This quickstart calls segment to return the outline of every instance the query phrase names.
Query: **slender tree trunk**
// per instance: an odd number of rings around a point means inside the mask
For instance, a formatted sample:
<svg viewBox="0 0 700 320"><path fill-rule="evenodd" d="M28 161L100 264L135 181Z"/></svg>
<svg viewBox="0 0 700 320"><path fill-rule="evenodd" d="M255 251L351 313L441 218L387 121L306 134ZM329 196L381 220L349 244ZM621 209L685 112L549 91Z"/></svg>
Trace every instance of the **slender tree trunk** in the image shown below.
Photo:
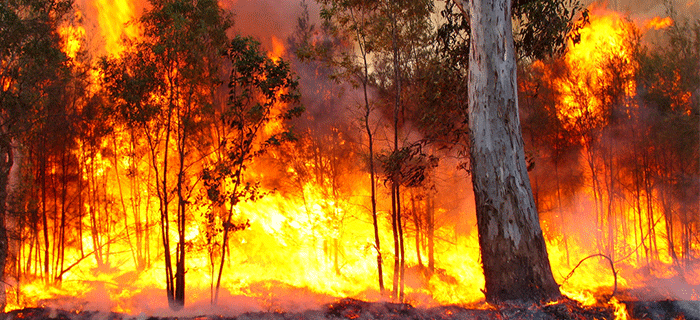
<svg viewBox="0 0 700 320"><path fill-rule="evenodd" d="M392 229L394 244L394 270L392 286L392 296L394 299L398 299L399 281L399 264L400 260L399 249L398 226L397 212L396 208L397 204L396 193L396 187L395 183L391 183L391 193L392 215Z"/></svg>
<svg viewBox="0 0 700 320"><path fill-rule="evenodd" d="M66 235L67 203L68 175L68 155L67 157L68 150L64 149L62 153L62 175L61 198L61 216L58 249L58 257L56 263L56 277L55 281L60 282L62 281L64 267Z"/></svg>
<svg viewBox="0 0 700 320"><path fill-rule="evenodd" d="M144 228L141 219L140 211L141 194L140 189L141 187L138 180L139 174L137 174L138 166L136 162L136 151L137 147L136 130L132 127L129 128L130 142L130 157L132 162L129 169L127 171L133 170L132 174L128 174L131 188L131 209L133 213L134 223L134 232L136 240L136 267L139 272L147 266L146 260L146 250L148 250L148 244L145 239L149 236L144 232ZM145 226L148 226L147 221Z"/></svg>
<svg viewBox="0 0 700 320"><path fill-rule="evenodd" d="M125 199L120 177L118 156L119 156L118 148L117 143L117 137L115 133L112 138L112 144L114 152L113 157L113 164L115 172L116 181L118 188L120 201L124 216L124 228L126 235L126 240L129 245L129 248L131 252L132 258L137 269L139 269L139 262L137 256L136 249L133 242L132 243L130 228L128 222L128 218L126 201ZM137 223L135 220L135 225Z"/></svg>
<svg viewBox="0 0 700 320"><path fill-rule="evenodd" d="M358 42L360 45L360 49L363 60L363 69L364 75L362 80L364 101L365 105L364 125L367 133L368 141L368 156L370 175L371 197L371 205L375 243L375 247L377 254L377 260L378 280L380 293L384 294L385 290L383 278L383 261L381 251L377 214L376 185L374 155L374 147L373 134L369 120L371 112L368 95L368 85L369 77L367 55L365 48L366 41L364 35L361 35L358 30Z"/></svg>
<svg viewBox="0 0 700 320"><path fill-rule="evenodd" d="M46 178L47 164L46 153L42 151L41 156L41 164L40 171L41 182L42 216L43 233L44 247L44 275L46 283L48 284L50 280L50 261L49 257L50 249L48 222L47 199L48 199L46 190L47 188Z"/></svg>
<svg viewBox="0 0 700 320"><path fill-rule="evenodd" d="M9 142L2 140L0 143L0 312L4 312L7 303L7 299L5 285L5 268L8 256L10 245L6 228L7 214L6 201L8 197L8 191L12 192L11 177L11 172L13 168L13 162L14 146Z"/></svg>
<svg viewBox="0 0 700 320"><path fill-rule="evenodd" d="M7 168L0 166L4 170L0 170L0 179L2 179L6 169L8 174L6 185L0 180L0 312L2 312L6 302L6 292L5 285L10 279L4 275L10 274L14 277L15 285L14 291L16 302L19 303L21 291L21 277L24 264L24 239L31 239L25 232L21 232L24 228L27 218L18 216L21 191L22 181L22 169L24 161L24 155L20 141L16 138L12 138L10 144L10 150L5 157L0 157L0 159L6 159L0 163L7 166ZM12 271L6 269L5 265L13 262L7 258L14 259ZM31 255L26 255L27 260L31 260ZM7 244L7 249L4 249L3 244ZM3 191L6 197L3 201Z"/></svg>
<svg viewBox="0 0 700 320"><path fill-rule="evenodd" d="M400 183L398 173L392 173L392 186L393 190L392 201L392 207L395 220L395 255L394 296L402 303L404 292L404 270L405 266L403 233L401 213ZM394 135L393 140L393 151L398 153L399 117L401 106L401 88L400 55L398 43L396 7L391 8L392 16L392 48L395 88L393 126ZM398 282L400 282L400 291L396 294ZM395 6L394 3L389 5Z"/></svg>
<svg viewBox="0 0 700 320"><path fill-rule="evenodd" d="M403 302L404 300L405 272L405 247L403 229L404 229L402 216L401 215L401 204L400 189L398 184L396 185L397 213L397 222L399 234L400 258L400 281L399 302Z"/></svg>
<svg viewBox="0 0 700 320"><path fill-rule="evenodd" d="M472 178L476 203L477 221L485 282L485 295L488 302L513 301L536 302L558 298L561 294L552 274L526 167L518 110L516 68L512 31L510 0L470 0L471 42L469 69L469 125L471 133L471 149Z"/></svg>
<svg viewBox="0 0 700 320"><path fill-rule="evenodd" d="M142 123L143 130L148 144L151 159L151 165L153 169L156 181L156 190L159 201L159 205L161 241L163 246L166 287L166 293L170 307L174 309L177 307L174 298L174 291L172 263L171 255L169 229L170 231L169 218L168 179L168 161L171 129L172 109L170 106L165 120L163 147L162 163L159 159L158 155L159 147L159 143L150 131L150 127L148 123Z"/></svg>
<svg viewBox="0 0 700 320"><path fill-rule="evenodd" d="M97 197L97 187L95 171L95 155L94 148L90 145L89 155L92 160L86 168L88 179L88 193L90 229L90 234L94 251L94 255L98 268L102 268L104 264L102 249L98 224L97 213L98 204Z"/></svg>
<svg viewBox="0 0 700 320"><path fill-rule="evenodd" d="M421 243L420 239L421 235L421 225L422 223L417 209L415 196L412 191L411 196L411 208L413 216L415 229L415 238L416 254L419 267L419 270L423 270L424 265L423 264L421 254Z"/></svg>
<svg viewBox="0 0 700 320"><path fill-rule="evenodd" d="M81 257L85 257L83 238L83 217L84 201L83 197L84 183L83 175L84 165L83 161L79 161L78 168L78 191L77 189L78 204L77 208L78 214L78 221L77 225L78 231L79 246ZM81 144L80 150L81 154L84 154L83 148L85 144Z"/></svg>
<svg viewBox="0 0 700 320"><path fill-rule="evenodd" d="M427 211L428 212L427 219L427 230L428 252L428 268L431 275L435 272L434 244L435 216L434 218L435 212L434 197L431 192L428 196Z"/></svg>
<svg viewBox="0 0 700 320"><path fill-rule="evenodd" d="M378 280L380 293L384 294L385 290L383 278L383 261L379 236L379 232L377 214L377 210L375 174L373 146L373 135L369 123L370 108L369 107L367 91L367 84L365 80L363 83L366 110L365 119L365 127L368 135L369 153L369 160L371 195L371 206L373 222L375 246L377 254L377 262ZM366 57L365 58L365 72L367 72Z"/></svg>
<svg viewBox="0 0 700 320"><path fill-rule="evenodd" d="M238 204L238 198L234 195L236 195L241 184L244 158L240 158L235 160L238 165L235 172L237 173L234 179L234 185L232 189L232 196L230 198L230 206L228 211L228 215L223 224L223 234L222 251L215 289L215 295L213 301L215 306L218 302L220 288L222 275L225 261L226 253L228 246L228 239L232 224L232 218L235 206ZM242 157L250 151L250 149L245 150L247 151L241 151ZM245 142L239 141L239 146L246 146ZM249 143L247 148L250 148L250 147ZM239 138L243 140L243 137Z"/></svg>
<svg viewBox="0 0 700 320"><path fill-rule="evenodd" d="M179 164L177 184L178 208L177 225L178 223L178 237L179 239L176 252L175 295L175 300L181 309L185 302L185 253L186 249L185 238L185 233L186 211L187 200L184 193L185 166L187 141L187 137L189 133L187 129L187 124L183 123L187 117L188 110L185 111L185 115L181 115L178 107L178 114L179 118L178 125L178 148Z"/></svg>

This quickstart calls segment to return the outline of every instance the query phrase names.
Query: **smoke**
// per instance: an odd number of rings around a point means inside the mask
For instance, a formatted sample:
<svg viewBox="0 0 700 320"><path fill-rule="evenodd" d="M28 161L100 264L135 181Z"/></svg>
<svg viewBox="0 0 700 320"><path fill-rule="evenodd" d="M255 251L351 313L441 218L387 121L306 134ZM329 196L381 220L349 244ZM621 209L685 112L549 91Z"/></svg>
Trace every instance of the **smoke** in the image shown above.
<svg viewBox="0 0 700 320"><path fill-rule="evenodd" d="M549 72L538 70L541 65L534 64L532 73L520 78L525 82L542 80L538 93L542 109L537 111L527 110L524 127L536 133L526 139L533 151L536 166L531 175L555 276L560 283L581 259L595 253L602 253L612 259L617 273L617 290L631 297L652 300L675 299L684 300L697 299L698 276L695 271L693 251L683 247L684 233L695 224L697 187L697 120L689 90L696 90L697 84L685 83L697 62L684 62L675 55L665 55L674 50L669 43L662 47L643 38L652 33L660 38L669 36L662 30L645 30L644 23L655 15L657 6L651 4L625 16L598 6L591 10L592 35L620 35L631 39L617 38L609 49L605 44L581 43L568 52L567 67L558 66L556 61L547 61ZM561 290L594 291L590 284L596 284L599 294L610 294L613 289L613 273L606 259L587 259L563 285ZM636 38L623 20L634 24L644 35L638 44L659 55L633 55ZM540 112L547 110L547 101L559 101L548 112L564 124L558 129L556 121L547 122ZM617 20L611 29L595 23L603 21L600 17ZM577 72L586 73L592 71L598 74L584 75L585 82L576 78ZM686 196L687 190L693 190L694 196ZM573 54L583 48L589 48L578 55ZM604 56L588 60L602 52ZM548 88L548 81L558 83ZM566 73L557 68L570 68ZM586 66L577 71L575 66Z"/></svg>
<svg viewBox="0 0 700 320"><path fill-rule="evenodd" d="M231 11L234 15L235 26L234 27L236 33L243 35L249 35L259 39L266 48L272 48L271 39L273 35L279 39L286 39L294 30L298 18L302 11L300 4L302 0L224 0L220 2L222 8ZM318 17L318 9L315 1L306 1L310 9L310 15L313 19Z"/></svg>
<svg viewBox="0 0 700 320"><path fill-rule="evenodd" d="M259 286L266 289L257 291L258 295L234 294L227 289L222 290L217 305L211 305L210 292L207 288L193 286L187 289L187 296L184 308L175 312L169 307L165 289L161 289L149 287L140 288L135 292L128 292L129 284L118 284L93 282L86 291L78 293L74 292L56 293L53 297L38 301L37 305L49 309L70 311L79 314L85 311L102 313L106 315L112 312L127 314L134 317L180 317L193 318L198 316L213 315L228 317L234 317L246 313L271 312L287 312L296 313L311 310L319 310L329 303L336 301L338 297L316 293L306 289L299 289L286 287L277 283L251 285L250 289ZM126 293L124 297L119 296Z"/></svg>
<svg viewBox="0 0 700 320"><path fill-rule="evenodd" d="M696 0L654 0L650 1L646 0L609 0L605 2L608 8L622 13L628 15L633 21L643 21L657 16L662 17L667 16L667 9L669 6L675 9L680 18L687 19L685 18L694 19L700 16L700 3ZM601 1L587 0L582 2L586 6Z"/></svg>

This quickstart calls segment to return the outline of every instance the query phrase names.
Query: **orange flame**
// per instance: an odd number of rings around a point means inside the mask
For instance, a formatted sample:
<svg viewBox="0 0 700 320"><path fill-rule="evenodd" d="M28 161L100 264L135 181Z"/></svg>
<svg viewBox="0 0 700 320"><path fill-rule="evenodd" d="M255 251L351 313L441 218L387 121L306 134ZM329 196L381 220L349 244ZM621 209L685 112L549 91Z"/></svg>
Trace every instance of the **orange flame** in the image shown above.
<svg viewBox="0 0 700 320"><path fill-rule="evenodd" d="M138 36L138 31L132 26L128 26L127 23L135 19L137 14L136 9L136 1L132 0L94 0L93 5L97 8L98 16L98 21L102 36L105 42L104 47L107 53L117 55L123 50L122 41L122 36L133 38Z"/></svg>
<svg viewBox="0 0 700 320"><path fill-rule="evenodd" d="M613 121L627 121L640 110L637 100L637 84L635 80L639 68L634 57L638 45L637 27L620 14L595 5L590 8L590 24L580 30L581 42L576 44L570 43L561 65L547 65L542 61L536 61L531 65L533 73L549 81L553 102L559 119L574 139L580 138L581 152L578 159L573 162L585 181L571 198L571 204L551 204L557 200L543 198L542 202L554 212L542 215L542 224L548 239L548 249L553 271L563 293L585 305L600 304L601 293L608 294L613 291L613 287L629 289L648 281L649 277L670 278L676 274L672 267L674 250L666 241L654 242L654 248L657 252L652 262L644 261L639 250L652 235L667 235L672 226L665 218L657 190L617 191L609 180L604 180L601 175L618 175L616 183L632 185L631 178L613 164L604 164L597 148L619 149L620 143L600 132ZM680 73L674 71L673 76L661 81L661 88L654 88L669 93L672 108L688 107L692 94L682 90ZM574 274L563 283L565 276L572 268L571 262L575 262L596 252L608 254L618 272L614 272L607 261L597 258L583 262ZM609 303L616 307L616 317L625 319L624 304ZM560 227L561 234L548 234L547 229L554 224ZM522 84L523 91L533 90L535 82ZM697 283L698 279L686 273L684 281ZM577 220L569 227L562 216ZM615 197L625 199L625 203L613 204ZM659 23L672 23L671 19L658 19ZM607 151L606 156L615 157L615 152ZM635 200L645 205L631 205Z"/></svg>
<svg viewBox="0 0 700 320"><path fill-rule="evenodd" d="M627 306L616 298L612 297L614 298L611 298L609 303L613 306L615 318L617 320L626 320L630 319L627 309Z"/></svg>
<svg viewBox="0 0 700 320"><path fill-rule="evenodd" d="M85 28L81 25L82 17L82 13L76 10L74 18L73 23L65 25L59 28L58 31L63 41L63 45L62 49L65 54L72 59L76 58L77 54L80 50L82 48L86 33Z"/></svg>
<svg viewBox="0 0 700 320"><path fill-rule="evenodd" d="M268 52L268 57L274 61L275 63L279 61L284 55L286 51L283 41L282 41L278 38L275 36L271 36L272 51Z"/></svg>
<svg viewBox="0 0 700 320"><path fill-rule="evenodd" d="M657 16L649 20L645 23L645 27L648 29L652 29L657 30L666 28L672 25L673 25L674 21L669 17L661 18Z"/></svg>
<svg viewBox="0 0 700 320"><path fill-rule="evenodd" d="M611 84L613 76L621 78L626 96L631 98L635 93L635 84L633 77L636 68L631 59L632 49L628 41L629 31L632 26L619 13L595 6L590 9L590 24L580 30L580 43L569 43L569 48L565 58L566 65L571 74L566 81L561 81L558 85L563 97L559 105L560 117L565 123L573 124L583 117L602 120L604 110L602 103L596 97L596 92ZM616 70L605 71L607 65L612 65Z"/></svg>

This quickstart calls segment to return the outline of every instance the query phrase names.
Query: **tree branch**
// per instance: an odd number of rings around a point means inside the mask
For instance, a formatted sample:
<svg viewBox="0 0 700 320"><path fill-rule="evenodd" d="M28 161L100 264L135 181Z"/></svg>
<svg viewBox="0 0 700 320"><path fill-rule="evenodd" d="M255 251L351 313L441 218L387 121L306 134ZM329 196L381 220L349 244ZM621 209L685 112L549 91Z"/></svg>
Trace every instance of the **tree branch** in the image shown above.
<svg viewBox="0 0 700 320"><path fill-rule="evenodd" d="M609 262L614 278L614 287L612 292L608 300L610 300L616 294L618 280L617 279L617 271L615 270L613 260L609 257L605 255L599 253L597 254L593 254L586 257L579 261L578 263L564 279L560 285L560 287L569 279L580 265L586 260L590 258L596 257L600 257L605 258Z"/></svg>

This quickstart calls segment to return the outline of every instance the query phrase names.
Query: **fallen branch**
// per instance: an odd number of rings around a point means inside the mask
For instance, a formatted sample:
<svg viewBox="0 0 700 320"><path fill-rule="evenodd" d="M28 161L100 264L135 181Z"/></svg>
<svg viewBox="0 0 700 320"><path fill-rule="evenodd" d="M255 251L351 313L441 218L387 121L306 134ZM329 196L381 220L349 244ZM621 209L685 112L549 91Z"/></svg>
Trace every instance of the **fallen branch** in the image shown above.
<svg viewBox="0 0 700 320"><path fill-rule="evenodd" d="M618 284L617 275L617 271L615 270L613 260L609 257L603 254L597 253L598 254L593 254L586 257L579 261L578 263L564 279L560 285L561 286L571 277L579 266L586 260L590 258L596 257L600 257L605 258L609 262L614 278L614 287L612 292L610 296L607 300L611 299L615 296L617 289L617 282Z"/></svg>

